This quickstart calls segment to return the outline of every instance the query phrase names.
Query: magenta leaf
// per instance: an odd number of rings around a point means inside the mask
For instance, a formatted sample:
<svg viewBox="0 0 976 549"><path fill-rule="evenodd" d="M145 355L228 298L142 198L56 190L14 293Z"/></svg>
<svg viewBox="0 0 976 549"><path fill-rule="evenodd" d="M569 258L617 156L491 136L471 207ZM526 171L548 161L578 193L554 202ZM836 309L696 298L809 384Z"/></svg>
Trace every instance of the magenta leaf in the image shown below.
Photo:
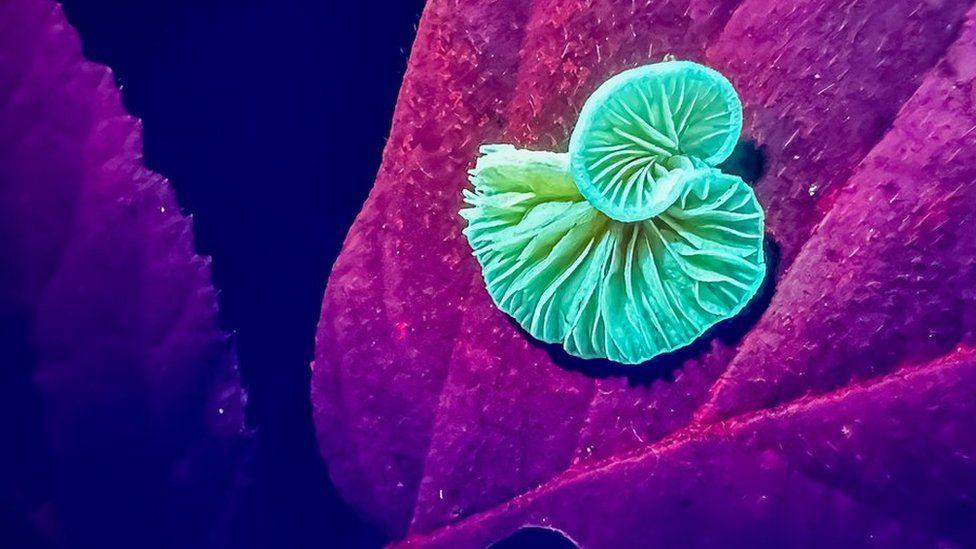
<svg viewBox="0 0 976 549"><path fill-rule="evenodd" d="M142 166L140 123L125 112L112 73L83 59L78 38L54 2L47 0L11 0L0 3L0 307L4 345L3 422L9 429L0 495L6 509L15 509L34 537L65 546L183 546L212 539L244 443L242 397L230 340L219 328L208 260L194 254L189 220L182 215L166 180Z"/></svg>
<svg viewBox="0 0 976 549"><path fill-rule="evenodd" d="M839 391L701 428L686 429L637 453L585 468L575 467L512 501L432 534L410 537L404 545L439 547L482 547L529 524L558 530L582 547L627 547L636 546L687 547L760 546L915 547L974 543L972 496L976 481L970 457L976 446L969 424L976 411L970 395L976 380L976 354L969 348L905 372Z"/></svg>
<svg viewBox="0 0 976 549"><path fill-rule="evenodd" d="M765 0L616 1L506 0L458 7L455 2L433 0L428 5L408 67L383 165L328 283L319 329L312 391L320 445L334 481L346 499L398 541L477 547L502 540L525 526L554 528L584 546L715 545L730 540L770 545L809 540L812 545L976 544L975 410L968 396L976 386L973 349L976 290L976 95L976 14L964 0L867 2L812 0L773 3ZM574 361L532 341L493 306L461 233L460 193L481 144L503 142L536 149L563 150L582 102L605 78L629 67L658 61L666 54L702 62L729 76L744 101L744 136L765 155L764 172L755 185L781 259L771 274L776 290L760 320L741 337L704 339L695 353L645 365L649 375L627 377L612 368Z"/></svg>

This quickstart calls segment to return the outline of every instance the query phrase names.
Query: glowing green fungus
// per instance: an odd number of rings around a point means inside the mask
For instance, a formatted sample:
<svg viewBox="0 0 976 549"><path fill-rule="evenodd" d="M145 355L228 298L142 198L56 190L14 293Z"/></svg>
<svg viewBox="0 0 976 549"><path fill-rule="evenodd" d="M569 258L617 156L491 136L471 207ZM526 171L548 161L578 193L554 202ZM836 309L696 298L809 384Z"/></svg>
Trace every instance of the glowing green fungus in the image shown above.
<svg viewBox="0 0 976 549"><path fill-rule="evenodd" d="M570 142L571 167L573 176L583 195L595 207L618 221L641 221L663 212L680 192L682 176L699 167L717 165L728 157L740 135L742 118L741 105L731 84L719 73L701 65L684 61L672 61L639 67L619 74L602 84L585 103Z"/></svg>
<svg viewBox="0 0 976 549"><path fill-rule="evenodd" d="M732 86L718 72L690 62L667 62L629 70L609 80L588 99L573 134L569 154L520 150L508 145L485 146L470 176L475 189L464 191L465 208L460 213L468 222L465 233L481 266L486 286L494 302L537 339L562 344L569 353L585 358L604 358L623 363L639 363L691 343L713 325L738 313L758 290L766 270L762 249L764 214L751 188L740 179L712 168L731 153L741 130L741 107Z"/></svg>

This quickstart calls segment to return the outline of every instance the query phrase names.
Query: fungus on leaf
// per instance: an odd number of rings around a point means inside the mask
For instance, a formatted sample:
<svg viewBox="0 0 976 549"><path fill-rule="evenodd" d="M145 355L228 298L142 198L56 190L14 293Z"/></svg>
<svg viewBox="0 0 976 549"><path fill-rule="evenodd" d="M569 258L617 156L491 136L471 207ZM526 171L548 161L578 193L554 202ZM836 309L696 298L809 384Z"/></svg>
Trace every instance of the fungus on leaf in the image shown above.
<svg viewBox="0 0 976 549"><path fill-rule="evenodd" d="M487 547L531 526L554 529L584 547L670 546L976 546L974 391L976 384L976 231L976 107L971 92L976 83L976 9L966 0L844 3L835 0L666 2L508 1L467 4L435 0L427 3L379 175L330 276L318 331L312 397L320 451L343 499L407 547ZM573 362L529 342L484 290L484 272L461 234L461 189L479 144L505 142L549 151L569 139L584 100L601 82L666 50L708 65L729 78L743 102L743 132L762 158L748 179L765 211L764 228L779 257L767 259L768 303L755 322L664 360L668 368L617 368Z"/></svg>
<svg viewBox="0 0 976 549"><path fill-rule="evenodd" d="M493 301L538 340L562 344L571 355L635 364L689 344L718 322L736 315L757 291L764 277L763 213L751 188L740 179L711 168L727 158L741 133L741 105L730 83L717 72L695 63L671 61L632 69L607 80L587 101L571 138L569 154L520 150L508 145L486 145L470 177L475 190L464 192L467 208L460 213L470 223L465 232L482 268L486 285Z"/></svg>

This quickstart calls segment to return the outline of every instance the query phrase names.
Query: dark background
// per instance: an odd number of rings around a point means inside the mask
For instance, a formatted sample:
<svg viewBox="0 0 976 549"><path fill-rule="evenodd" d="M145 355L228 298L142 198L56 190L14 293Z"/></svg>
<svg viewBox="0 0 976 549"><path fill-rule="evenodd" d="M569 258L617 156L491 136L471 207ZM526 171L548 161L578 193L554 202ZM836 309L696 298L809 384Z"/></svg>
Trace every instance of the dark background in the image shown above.
<svg viewBox="0 0 976 549"><path fill-rule="evenodd" d="M377 2L307 0L63 0L67 18L80 32L86 56L113 68L129 110L144 121L146 164L170 179L184 212L192 215L198 251L212 257L224 328L236 335L243 381L249 393L248 422L257 430L255 480L233 534L239 547L280 547L373 546L384 540L342 505L333 492L317 453L311 421L308 388L315 327L327 276L347 230L369 190L378 167L423 0L400 0Z"/></svg>

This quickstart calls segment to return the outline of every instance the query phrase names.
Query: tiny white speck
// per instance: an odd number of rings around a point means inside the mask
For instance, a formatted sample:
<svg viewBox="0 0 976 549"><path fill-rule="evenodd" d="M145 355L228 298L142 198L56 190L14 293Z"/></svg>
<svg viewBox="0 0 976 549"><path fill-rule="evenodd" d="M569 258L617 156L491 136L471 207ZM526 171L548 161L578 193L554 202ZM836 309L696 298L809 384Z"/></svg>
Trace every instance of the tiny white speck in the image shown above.
<svg viewBox="0 0 976 549"><path fill-rule="evenodd" d="M165 207L160 207L160 211L161 213L165 213L166 210Z"/></svg>
<svg viewBox="0 0 976 549"><path fill-rule="evenodd" d="M224 414L225 412L224 408L218 408L218 414Z"/></svg>

